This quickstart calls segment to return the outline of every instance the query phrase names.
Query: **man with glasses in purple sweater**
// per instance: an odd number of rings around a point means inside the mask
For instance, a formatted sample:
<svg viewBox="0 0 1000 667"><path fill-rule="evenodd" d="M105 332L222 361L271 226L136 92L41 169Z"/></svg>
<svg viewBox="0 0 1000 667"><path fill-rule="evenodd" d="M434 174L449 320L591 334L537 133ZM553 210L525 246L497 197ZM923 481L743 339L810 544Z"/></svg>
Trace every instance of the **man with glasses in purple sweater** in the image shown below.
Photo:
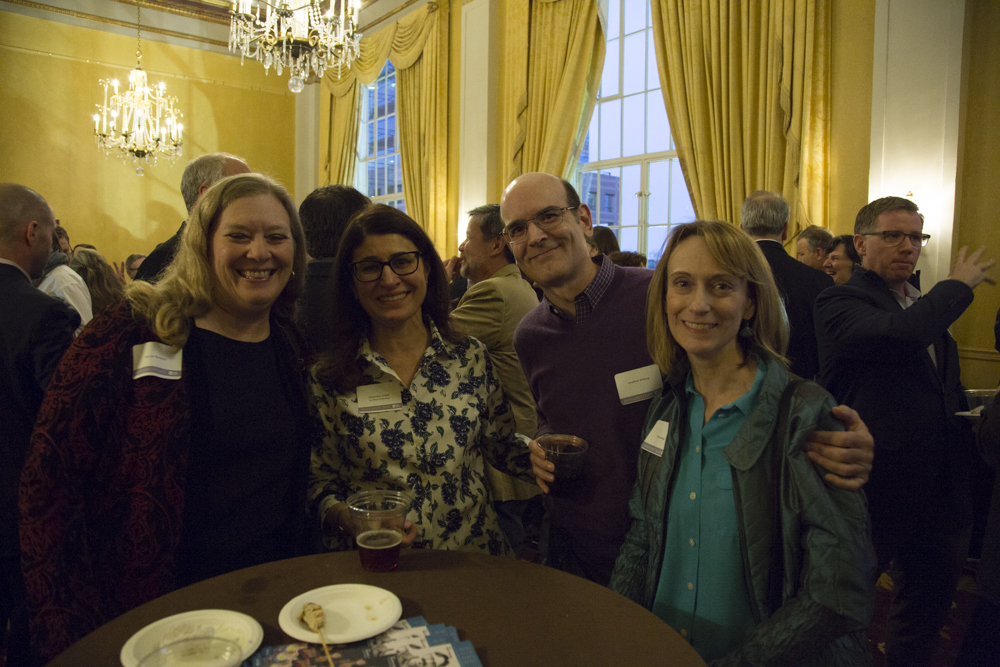
<svg viewBox="0 0 1000 667"><path fill-rule="evenodd" d="M529 173L516 178L505 190L500 202L505 234L521 271L544 290L544 301L521 321L513 341L537 406L539 437L552 432L579 436L591 445L580 478L570 491L548 495L551 518L548 564L606 586L631 520L627 509L636 475L641 430L650 398L659 391L660 379L646 346L646 295L652 272L646 269L618 267L601 255L591 259L586 238L592 234L591 211L568 182L547 174ZM872 459L872 438L856 413L841 407L835 412L848 431L815 433L809 458L826 470L827 483L857 490L866 482ZM541 489L549 494L554 468L534 440L530 444L535 475Z"/></svg>

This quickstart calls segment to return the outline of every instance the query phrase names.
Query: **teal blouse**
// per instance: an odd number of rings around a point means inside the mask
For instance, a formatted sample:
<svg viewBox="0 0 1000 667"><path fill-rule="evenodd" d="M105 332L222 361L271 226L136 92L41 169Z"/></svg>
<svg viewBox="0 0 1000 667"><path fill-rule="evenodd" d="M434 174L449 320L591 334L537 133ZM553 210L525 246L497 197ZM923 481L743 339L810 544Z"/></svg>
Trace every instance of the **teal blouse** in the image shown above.
<svg viewBox="0 0 1000 667"><path fill-rule="evenodd" d="M742 563L731 467L723 455L724 448L731 442L754 408L767 370L766 364L758 363L754 382L750 390L737 400L719 408L706 423L703 397L695 390L692 375L688 375L686 386L689 404L687 435L681 442L676 476L670 496L662 569L651 610L684 637L706 661L722 657L735 648L756 627Z"/></svg>

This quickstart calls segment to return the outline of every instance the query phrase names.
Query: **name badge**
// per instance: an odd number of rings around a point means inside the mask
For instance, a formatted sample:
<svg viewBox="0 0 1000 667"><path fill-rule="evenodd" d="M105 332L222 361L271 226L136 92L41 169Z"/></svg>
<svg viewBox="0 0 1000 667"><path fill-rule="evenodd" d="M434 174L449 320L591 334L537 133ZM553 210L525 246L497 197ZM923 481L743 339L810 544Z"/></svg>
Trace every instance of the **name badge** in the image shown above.
<svg viewBox="0 0 1000 667"><path fill-rule="evenodd" d="M182 349L175 350L170 346L157 342L149 342L144 344L133 346L133 380L148 376L157 377L164 379L176 380L181 378L182 364Z"/></svg>
<svg viewBox="0 0 1000 667"><path fill-rule="evenodd" d="M358 409L360 413L373 413L398 410L402 408L401 390L397 385L385 383L381 384L358 386L357 393Z"/></svg>
<svg viewBox="0 0 1000 667"><path fill-rule="evenodd" d="M617 374L615 380L621 404L626 405L651 398L662 390L662 379L659 367L654 364L649 366Z"/></svg>
<svg viewBox="0 0 1000 667"><path fill-rule="evenodd" d="M662 457L669 428L669 423L664 421L657 421L641 445L641 449L646 451L658 457Z"/></svg>

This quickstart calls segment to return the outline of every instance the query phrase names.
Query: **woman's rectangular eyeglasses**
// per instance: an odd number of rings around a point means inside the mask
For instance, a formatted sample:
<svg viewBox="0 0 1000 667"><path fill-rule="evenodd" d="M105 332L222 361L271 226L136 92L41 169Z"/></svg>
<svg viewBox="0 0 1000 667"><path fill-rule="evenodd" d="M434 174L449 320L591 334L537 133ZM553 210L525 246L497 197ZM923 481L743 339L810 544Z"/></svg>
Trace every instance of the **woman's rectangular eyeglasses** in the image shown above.
<svg viewBox="0 0 1000 667"><path fill-rule="evenodd" d="M394 254L388 261L383 262L376 260L364 260L351 264L352 273L359 282L371 282L380 280L386 265L398 276L404 276L414 273L418 268L421 254L418 250Z"/></svg>

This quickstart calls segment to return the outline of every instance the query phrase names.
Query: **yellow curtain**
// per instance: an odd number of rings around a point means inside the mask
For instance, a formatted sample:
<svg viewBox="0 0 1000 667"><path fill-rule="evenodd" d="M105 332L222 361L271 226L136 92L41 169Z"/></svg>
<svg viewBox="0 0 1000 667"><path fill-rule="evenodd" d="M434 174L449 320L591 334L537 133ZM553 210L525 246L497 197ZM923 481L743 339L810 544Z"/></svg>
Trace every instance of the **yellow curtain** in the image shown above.
<svg viewBox="0 0 1000 667"><path fill-rule="evenodd" d="M505 69L502 82L501 132L504 185L522 173L540 171L569 177L578 158L595 103L605 56L605 36L596 0L511 0L507 5L505 32Z"/></svg>
<svg viewBox="0 0 1000 667"><path fill-rule="evenodd" d="M758 189L780 191L791 205L790 236L811 223L827 227L830 0L693 0L651 0L653 28L659 75L672 134L697 216L739 223L739 209L746 196Z"/></svg>
<svg viewBox="0 0 1000 667"><path fill-rule="evenodd" d="M388 59L397 70L397 127L402 157L403 182L408 214L427 231L439 249L446 250L448 236L457 237L457 220L449 226L446 213L448 59L447 54L448 0L429 3L389 26L362 39L360 54L350 69L339 76L332 69L325 74L324 85L332 97L328 121L329 138L320 161L327 166L327 183L350 183L354 169L361 102L360 87L376 80Z"/></svg>

